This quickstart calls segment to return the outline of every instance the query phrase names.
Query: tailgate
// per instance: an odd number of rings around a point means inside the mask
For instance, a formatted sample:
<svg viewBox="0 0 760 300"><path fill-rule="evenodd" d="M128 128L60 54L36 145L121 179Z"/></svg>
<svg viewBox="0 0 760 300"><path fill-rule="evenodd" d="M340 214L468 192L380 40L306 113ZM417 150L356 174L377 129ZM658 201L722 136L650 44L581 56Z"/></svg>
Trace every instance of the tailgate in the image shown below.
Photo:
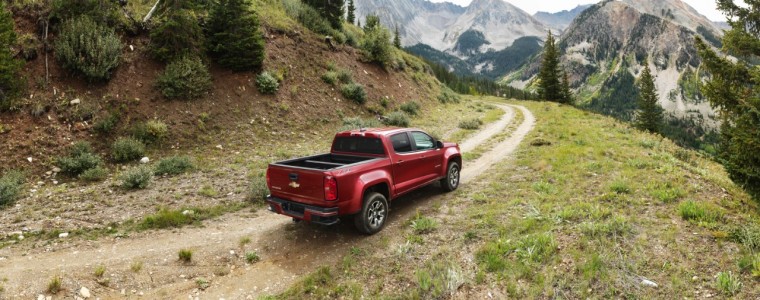
<svg viewBox="0 0 760 300"><path fill-rule="evenodd" d="M326 175L323 171L317 170L309 170L278 165L270 165L268 170L269 182L269 188L272 196L307 204L324 205L325 201L324 178Z"/></svg>

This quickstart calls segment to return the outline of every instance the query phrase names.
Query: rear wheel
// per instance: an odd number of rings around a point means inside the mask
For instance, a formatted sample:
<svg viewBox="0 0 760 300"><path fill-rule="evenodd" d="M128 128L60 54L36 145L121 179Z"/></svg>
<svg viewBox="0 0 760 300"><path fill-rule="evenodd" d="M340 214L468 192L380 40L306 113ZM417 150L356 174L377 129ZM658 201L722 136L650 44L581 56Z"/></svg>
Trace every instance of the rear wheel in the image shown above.
<svg viewBox="0 0 760 300"><path fill-rule="evenodd" d="M384 195L372 192L374 193L369 193L365 196L362 210L354 218L354 222L356 227L360 232L371 235L380 231L384 225L388 215L388 203Z"/></svg>
<svg viewBox="0 0 760 300"><path fill-rule="evenodd" d="M461 169L459 163L455 161L451 161L448 166L446 176L445 178L441 179L441 185L444 191L449 192L456 190L458 188L460 181L460 173Z"/></svg>

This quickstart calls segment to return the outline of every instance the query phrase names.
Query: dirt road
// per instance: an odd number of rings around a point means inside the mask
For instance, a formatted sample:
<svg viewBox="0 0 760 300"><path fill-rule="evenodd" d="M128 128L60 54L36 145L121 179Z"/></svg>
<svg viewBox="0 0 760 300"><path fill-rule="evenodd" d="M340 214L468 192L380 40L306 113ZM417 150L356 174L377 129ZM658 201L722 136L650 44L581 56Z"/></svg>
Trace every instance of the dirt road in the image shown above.
<svg viewBox="0 0 760 300"><path fill-rule="evenodd" d="M36 298L46 290L52 277L61 276L63 290L55 296L70 298L79 294L83 286L95 297L105 299L117 298L176 299L198 298L203 299L253 299L259 295L275 293L284 290L299 277L321 266L335 263L354 246L359 246L369 240L380 240L395 233L416 209L435 199L440 193L437 187L431 186L396 200L386 228L380 233L370 237L358 234L350 223L327 227L292 223L288 218L261 210L253 212L242 212L226 215L223 219L206 222L205 226L143 233L117 240L96 241L71 249L49 252L41 249L27 253L12 253L6 249L0 250L0 281L6 291L0 292L0 298L23 299ZM515 109L519 109L524 116L523 121L511 135L475 161L468 162L462 172L462 183L466 184L495 163L509 156L534 126L535 120L531 113L522 106L496 105L506 111L503 117L463 143L462 148L468 151L504 130L515 116ZM180 263L176 256L180 249L192 249L192 263ZM245 252L256 252L262 261L250 264L246 263ZM97 265L106 269L100 277L95 272Z"/></svg>

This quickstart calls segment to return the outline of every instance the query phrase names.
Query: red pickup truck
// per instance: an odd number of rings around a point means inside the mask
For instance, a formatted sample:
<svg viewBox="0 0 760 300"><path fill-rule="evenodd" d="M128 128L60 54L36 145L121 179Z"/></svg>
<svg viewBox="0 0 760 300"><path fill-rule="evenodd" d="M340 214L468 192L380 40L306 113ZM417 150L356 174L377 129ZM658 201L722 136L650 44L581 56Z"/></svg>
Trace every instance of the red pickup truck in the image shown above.
<svg viewBox="0 0 760 300"><path fill-rule="evenodd" d="M330 153L277 162L269 165L266 174L267 184L271 194L266 198L271 211L304 221L331 226L339 221L339 217L352 216L358 230L367 234L374 234L383 228L388 215L390 201L421 187L439 181L444 191L453 191L458 187L462 161L457 143L444 143L436 140L426 133L417 129L380 128L354 130L337 133L333 141Z"/></svg>

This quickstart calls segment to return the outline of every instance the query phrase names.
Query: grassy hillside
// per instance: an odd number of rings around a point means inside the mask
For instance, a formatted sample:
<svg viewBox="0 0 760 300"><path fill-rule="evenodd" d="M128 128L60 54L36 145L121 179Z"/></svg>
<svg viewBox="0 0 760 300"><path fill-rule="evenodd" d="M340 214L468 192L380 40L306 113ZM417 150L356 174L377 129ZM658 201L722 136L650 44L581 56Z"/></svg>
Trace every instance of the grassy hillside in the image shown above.
<svg viewBox="0 0 760 300"><path fill-rule="evenodd" d="M306 298L432 298L500 299L511 298L630 298L639 299L732 297L751 299L760 297L760 286L757 282L760 271L760 227L757 204L729 180L720 165L657 136L642 133L610 118L551 103L519 102L529 108L537 118L537 126L512 160L505 161L455 193L432 201L406 222L407 227L401 235L380 237L367 245L351 249L337 265L323 267L275 298L293 299Z"/></svg>

